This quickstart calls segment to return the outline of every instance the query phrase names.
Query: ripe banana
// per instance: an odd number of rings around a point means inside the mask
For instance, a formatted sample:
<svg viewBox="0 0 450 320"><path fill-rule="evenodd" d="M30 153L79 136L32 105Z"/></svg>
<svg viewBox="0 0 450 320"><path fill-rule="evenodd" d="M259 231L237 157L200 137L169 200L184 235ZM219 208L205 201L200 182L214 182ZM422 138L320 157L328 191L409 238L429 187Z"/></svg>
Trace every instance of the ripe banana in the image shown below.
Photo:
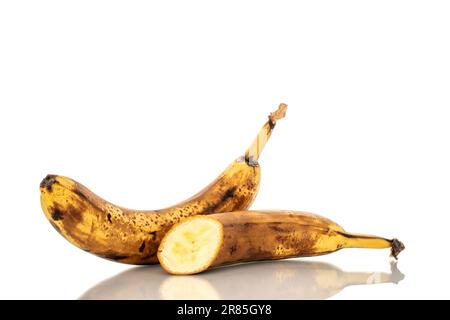
<svg viewBox="0 0 450 320"><path fill-rule="evenodd" d="M174 206L159 210L148 211L132 210L117 206L104 200L78 182L64 176L49 175L43 179L40 185L41 199L41 206L47 218L55 229L65 238L74 245L95 255L118 262L139 265L157 263L157 249L161 239L170 226L189 216L247 209L252 203L259 189L260 177L259 157L274 128L277 121L285 116L287 105L281 103L278 110L270 114L269 119L265 124L254 141L243 156L234 161L217 179L204 189L189 199Z"/></svg>
<svg viewBox="0 0 450 320"><path fill-rule="evenodd" d="M305 212L283 211L239 211L241 212L220 213L207 216L199 216L190 218L173 226L166 234L162 241L158 250L158 258L163 268L171 274L196 274L213 267L239 262L244 262L262 260L272 260L328 254L344 248L391 248L391 252L395 259L405 246L397 239L388 240L380 237L347 233L343 228L330 220L320 216Z"/></svg>

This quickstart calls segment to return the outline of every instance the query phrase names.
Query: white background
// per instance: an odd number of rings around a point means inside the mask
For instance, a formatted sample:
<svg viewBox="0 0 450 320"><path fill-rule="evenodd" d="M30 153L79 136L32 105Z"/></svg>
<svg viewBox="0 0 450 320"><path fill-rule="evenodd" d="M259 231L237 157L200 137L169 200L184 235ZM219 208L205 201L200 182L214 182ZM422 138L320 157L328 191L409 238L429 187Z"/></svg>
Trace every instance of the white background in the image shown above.
<svg viewBox="0 0 450 320"><path fill-rule="evenodd" d="M189 197L215 178L233 159L243 153L269 115L281 101L290 104L286 118L279 123L260 160L263 175L260 192L253 208L305 210L325 215L351 231L400 238L408 248L400 255L398 267L407 277L397 285L385 284L350 286L329 294L330 298L347 299L448 298L449 275L450 153L450 3L446 1L157 1L1 1L0 6L0 135L1 139L0 228L0 298L38 298L75 299L100 282L132 267L102 260L72 246L53 230L40 209L38 184L48 172L73 177L113 203L132 208L159 209ZM306 261L326 261L345 271L389 272L388 250L365 250L351 249ZM120 298L163 296L161 286L143 278L148 293L137 293L127 289L127 277L122 276ZM316 297L304 283L315 280L286 275L281 265L277 281L287 281L310 297ZM230 281L247 282L241 267L235 267ZM223 290L199 276L208 289L198 296L214 297L207 292ZM158 266L143 270L163 280L169 279ZM298 298L295 292L271 292L279 298ZM331 279L318 285L325 291L341 280ZM235 284L249 298L261 294ZM266 290L274 286L269 280Z"/></svg>

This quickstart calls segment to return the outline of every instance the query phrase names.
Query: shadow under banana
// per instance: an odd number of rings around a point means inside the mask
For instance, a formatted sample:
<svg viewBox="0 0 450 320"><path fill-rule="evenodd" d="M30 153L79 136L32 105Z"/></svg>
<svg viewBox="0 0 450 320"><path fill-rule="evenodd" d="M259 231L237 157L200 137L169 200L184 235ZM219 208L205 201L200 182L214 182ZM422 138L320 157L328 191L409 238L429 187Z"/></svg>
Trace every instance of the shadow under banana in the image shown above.
<svg viewBox="0 0 450 320"><path fill-rule="evenodd" d="M188 276L171 276L164 272L160 266L137 267L123 272L96 285L84 293L79 299L88 300L104 299L109 300L121 299L148 300L167 299L171 300L182 299L277 299L326 299L337 294L347 286L358 285L366 285L386 283L397 283L405 277L397 268L396 262L391 262L391 272L346 272L329 263L309 261L288 260L286 261L279 261L251 263L211 270L200 275Z"/></svg>

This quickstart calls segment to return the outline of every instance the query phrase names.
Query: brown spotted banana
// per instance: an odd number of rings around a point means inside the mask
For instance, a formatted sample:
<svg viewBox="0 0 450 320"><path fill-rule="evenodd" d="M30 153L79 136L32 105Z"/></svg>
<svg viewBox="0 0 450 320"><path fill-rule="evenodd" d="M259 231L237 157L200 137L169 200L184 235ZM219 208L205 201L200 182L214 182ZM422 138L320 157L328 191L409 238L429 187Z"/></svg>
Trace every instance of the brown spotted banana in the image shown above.
<svg viewBox="0 0 450 320"><path fill-rule="evenodd" d="M208 186L192 197L178 204L164 209L147 211L126 209L106 201L81 184L67 177L56 175L47 175L40 184L41 204L43 211L53 227L69 242L83 250L103 258L123 263L141 265L157 263L157 250L161 240L169 228L174 224L190 216L249 209L258 192L260 181L260 167L258 163L259 157L275 126L277 121L285 116L287 105L281 103L279 108L271 114L254 141L243 156L234 161Z"/></svg>
<svg viewBox="0 0 450 320"><path fill-rule="evenodd" d="M341 226L330 220L321 216L305 212L285 211L241 211L192 217L173 226L162 241L158 253L159 260L163 268L171 274L196 274L211 268L234 263L264 260L277 260L298 257L307 257L328 254L344 248L370 248L375 249L390 248L392 256L396 258L405 246L398 239L387 239L376 236L348 233Z"/></svg>

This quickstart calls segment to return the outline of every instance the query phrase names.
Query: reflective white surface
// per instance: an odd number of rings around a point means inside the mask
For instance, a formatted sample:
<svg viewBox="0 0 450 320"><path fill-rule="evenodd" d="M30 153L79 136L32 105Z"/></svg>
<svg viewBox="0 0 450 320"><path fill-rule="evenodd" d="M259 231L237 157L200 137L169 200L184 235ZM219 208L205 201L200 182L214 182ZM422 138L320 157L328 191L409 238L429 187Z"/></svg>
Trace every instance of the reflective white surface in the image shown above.
<svg viewBox="0 0 450 320"><path fill-rule="evenodd" d="M0 299L154 298L288 298L369 299L450 298L449 253L450 197L450 1L379 0L313 1L208 0L132 1L92 0L0 1ZM388 250L345 250L322 257L223 268L190 277L168 277L159 266L138 269L97 258L69 244L50 226L39 205L39 183L48 173L69 176L115 204L135 209L158 209L178 203L204 188L251 143L267 116L282 101L289 105L286 118L279 122L260 159L262 173L260 191L251 209L310 211L327 217L342 225L347 231L400 239L407 247L399 256L398 268L407 276L397 284L399 272L389 276Z"/></svg>
<svg viewBox="0 0 450 320"><path fill-rule="evenodd" d="M165 299L296 299L327 299L336 295L349 286L368 286L386 283L398 284L405 277L397 268L396 263L391 263L391 272L346 272L331 264L322 262L291 260L278 261L244 264L211 270L202 274L189 276L172 276L165 273L159 266L141 267L133 268L101 282L91 288L82 295L79 299L137 299L142 300Z"/></svg>

